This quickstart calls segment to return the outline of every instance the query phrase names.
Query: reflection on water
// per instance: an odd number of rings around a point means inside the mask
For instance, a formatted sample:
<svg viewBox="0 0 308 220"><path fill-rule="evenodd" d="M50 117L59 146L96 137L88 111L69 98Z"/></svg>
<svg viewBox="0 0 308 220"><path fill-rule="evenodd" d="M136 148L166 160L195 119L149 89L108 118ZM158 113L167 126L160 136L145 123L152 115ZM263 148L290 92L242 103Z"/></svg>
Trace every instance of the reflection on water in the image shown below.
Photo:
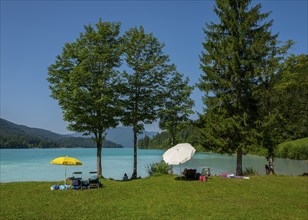
<svg viewBox="0 0 308 220"><path fill-rule="evenodd" d="M66 168L69 177L73 171L83 171L83 177L87 178L90 171L96 171L96 149L80 149L19 149L15 150L7 149L0 149L0 156L1 160L0 167L0 182L27 181L52 181L64 179L65 166L51 165L50 161L55 158L61 156L66 156L75 157L83 162L83 166L74 166ZM131 176L133 168L133 149L129 148L121 149L103 149L102 158L103 175L107 178L122 179L124 172ZM179 175L180 169L189 168L195 168L199 173L203 167L210 167L213 174L218 174L223 172L234 173L236 165L236 157L234 156L206 153L198 153L194 155L193 159L180 166L174 166L174 173ZM308 165L307 161L303 161L286 159L275 159L275 170L278 175L299 175L308 172ZM144 177L148 175L146 168L148 164L161 161L164 151L160 150L138 150L138 176ZM264 157L245 155L243 158L243 168L252 168L257 171L259 175L265 175L265 167L266 161Z"/></svg>

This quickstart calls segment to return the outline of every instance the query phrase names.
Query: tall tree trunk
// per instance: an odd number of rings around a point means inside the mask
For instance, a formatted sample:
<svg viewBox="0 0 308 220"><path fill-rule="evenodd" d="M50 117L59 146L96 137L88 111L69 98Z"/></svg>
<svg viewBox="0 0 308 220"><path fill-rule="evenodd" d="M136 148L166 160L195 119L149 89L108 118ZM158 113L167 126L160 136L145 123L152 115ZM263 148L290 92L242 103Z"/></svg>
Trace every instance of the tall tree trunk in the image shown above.
<svg viewBox="0 0 308 220"><path fill-rule="evenodd" d="M135 124L133 125L134 141L134 162L133 167L134 165L133 170L132 179L136 179L137 177L137 124Z"/></svg>
<svg viewBox="0 0 308 220"><path fill-rule="evenodd" d="M241 176L243 175L242 166L242 149L241 147L237 149L237 161L236 170L236 174L237 176Z"/></svg>
<svg viewBox="0 0 308 220"><path fill-rule="evenodd" d="M268 157L268 170L266 171L267 175L274 175L275 174L274 169L273 156L272 155Z"/></svg>
<svg viewBox="0 0 308 220"><path fill-rule="evenodd" d="M169 147L172 147L176 145L177 143L176 130L172 129L169 131L170 135L170 142L171 146Z"/></svg>
<svg viewBox="0 0 308 220"><path fill-rule="evenodd" d="M173 147L175 144L175 140L174 136L172 132L170 132L170 136L169 141L170 147Z"/></svg>
<svg viewBox="0 0 308 220"><path fill-rule="evenodd" d="M102 133L99 133L97 136L96 140L97 148L97 173L98 177L102 177L102 170L101 161L102 145L103 140L102 137Z"/></svg>

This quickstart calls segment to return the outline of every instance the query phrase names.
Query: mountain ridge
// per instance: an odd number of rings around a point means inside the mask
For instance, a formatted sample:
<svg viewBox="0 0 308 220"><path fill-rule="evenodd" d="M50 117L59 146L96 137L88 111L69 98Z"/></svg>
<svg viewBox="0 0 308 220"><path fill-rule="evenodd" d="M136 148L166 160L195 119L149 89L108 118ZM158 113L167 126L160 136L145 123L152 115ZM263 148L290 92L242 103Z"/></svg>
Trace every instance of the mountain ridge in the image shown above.
<svg viewBox="0 0 308 220"><path fill-rule="evenodd" d="M106 133L106 139L119 144L126 148L130 148L133 147L133 131L132 127L115 127L117 128L112 128L107 130ZM150 131L144 131L140 134L138 134L137 139L139 140L143 138L145 136L147 136L151 138L157 134L158 134L158 132ZM86 137L81 133L75 133L71 134L68 134L68 136L79 137Z"/></svg>
<svg viewBox="0 0 308 220"><path fill-rule="evenodd" d="M4 119L0 118L0 148L59 148L63 147L72 148L76 147L91 148L95 148L96 146L95 142L91 138L79 137L71 137L53 132L45 129L36 128L32 128L25 125L19 125ZM103 144L103 148L122 148L123 146L107 140Z"/></svg>
<svg viewBox="0 0 308 220"><path fill-rule="evenodd" d="M25 125L19 125L4 119L0 118L0 148L29 148L46 146L42 148L57 147L67 147L71 148L76 147L96 147L95 142L91 138L91 136L85 136L81 133L64 134L60 134L46 129L29 127ZM106 134L106 138L103 147L126 147L130 148L133 147L133 132L132 127L115 127L107 130ZM151 138L159 132L148 131L144 131L140 134L137 135L138 139L142 139L143 137L147 136ZM35 143L28 144L30 140ZM21 144L21 147L16 145Z"/></svg>

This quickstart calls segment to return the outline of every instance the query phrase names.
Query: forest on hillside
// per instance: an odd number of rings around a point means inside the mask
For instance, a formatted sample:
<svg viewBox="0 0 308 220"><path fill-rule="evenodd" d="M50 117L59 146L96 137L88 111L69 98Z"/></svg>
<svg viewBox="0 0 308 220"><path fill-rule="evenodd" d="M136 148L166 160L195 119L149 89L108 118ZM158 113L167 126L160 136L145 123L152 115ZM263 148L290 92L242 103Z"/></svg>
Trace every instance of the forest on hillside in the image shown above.
<svg viewBox="0 0 308 220"><path fill-rule="evenodd" d="M60 139L55 140L47 139L43 139L36 137L23 134L18 135L10 134L1 134L0 137L0 148L12 148L10 149L19 148L96 148L96 143L90 138L83 138L67 137ZM105 140L103 144L103 148L122 148L123 146L112 142L107 140Z"/></svg>
<svg viewBox="0 0 308 220"><path fill-rule="evenodd" d="M96 146L95 142L91 138L73 137L57 134L46 130L34 128L30 128L26 126L21 125L17 125L3 119L0 119L0 148L54 148L95 148ZM109 148L122 148L123 146L112 142L107 140L105 140L102 147Z"/></svg>

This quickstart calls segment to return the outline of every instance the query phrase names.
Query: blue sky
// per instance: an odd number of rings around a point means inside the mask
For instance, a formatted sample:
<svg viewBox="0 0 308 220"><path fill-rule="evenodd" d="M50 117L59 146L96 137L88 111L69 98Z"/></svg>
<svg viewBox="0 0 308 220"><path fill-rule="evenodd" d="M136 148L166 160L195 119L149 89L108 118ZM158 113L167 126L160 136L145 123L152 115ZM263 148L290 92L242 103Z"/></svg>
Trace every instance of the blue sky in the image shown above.
<svg viewBox="0 0 308 220"><path fill-rule="evenodd" d="M70 132L66 130L67 123L63 121L61 110L56 101L51 98L47 80L47 67L55 61L55 57L61 53L62 48L65 43L75 41L81 31L83 33L83 26L90 23L95 24L100 17L105 21L118 21L122 24L121 29L123 33L131 27L142 25L146 32L151 32L162 42L166 45L164 51L170 56L171 62L175 64L180 72L189 77L192 84L198 83L201 72L199 65L199 56L201 52L204 38L202 27L209 22L217 22L217 18L213 11L214 1L201 0L197 1L9 1L1 0L1 113L1 117L18 124L47 129L59 133L65 134ZM291 39L296 42L291 52L297 54L308 53L307 38L308 4L306 0L265 0L263 1L253 1L253 4L261 3L263 12L273 11L270 18L275 20L272 29L273 33L279 33L279 40L284 41ZM195 101L194 111L202 112L203 105L201 99L202 93L196 89L191 96ZM157 124L146 126L146 130L158 130Z"/></svg>

